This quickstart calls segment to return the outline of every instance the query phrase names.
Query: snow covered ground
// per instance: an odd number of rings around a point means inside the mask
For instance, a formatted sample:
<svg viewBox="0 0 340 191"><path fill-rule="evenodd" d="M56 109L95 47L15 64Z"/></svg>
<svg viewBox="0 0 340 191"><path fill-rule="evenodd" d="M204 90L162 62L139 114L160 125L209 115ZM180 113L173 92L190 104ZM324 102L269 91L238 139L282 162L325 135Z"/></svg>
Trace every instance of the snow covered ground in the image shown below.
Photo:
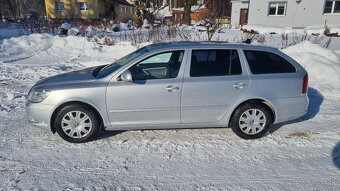
<svg viewBox="0 0 340 191"><path fill-rule="evenodd" d="M90 42L83 37L62 37L45 34L35 34L31 35L4 39L0 45L0 190L170 190L340 190L340 184L340 39L334 38L329 49L323 48L319 45L306 41L282 50L302 64L308 70L310 78L309 91L310 105L307 115L299 119L273 126L265 137L257 140L241 140L228 128L219 128L180 130L159 130L112 132L102 133L97 140L83 144L70 144L50 132L32 127L27 122L25 111L25 98L31 86L40 79L53 75L90 66L106 64L138 48L127 42L119 42L113 46L100 45L94 42ZM214 37L218 39L241 39L240 31L228 30ZM281 35L270 35L264 44L281 47Z"/></svg>

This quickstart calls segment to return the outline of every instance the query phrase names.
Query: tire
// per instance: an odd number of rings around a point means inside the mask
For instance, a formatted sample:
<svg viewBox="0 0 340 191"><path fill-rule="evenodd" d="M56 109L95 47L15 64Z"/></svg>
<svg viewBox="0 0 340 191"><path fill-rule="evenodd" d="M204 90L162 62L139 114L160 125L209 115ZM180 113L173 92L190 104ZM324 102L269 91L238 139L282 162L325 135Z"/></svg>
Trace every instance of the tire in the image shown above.
<svg viewBox="0 0 340 191"><path fill-rule="evenodd" d="M261 137L265 135L272 123L273 119L271 111L268 107L261 103L257 102L247 102L236 109L230 121L230 125L234 133L240 137L244 139L256 139Z"/></svg>
<svg viewBox="0 0 340 191"><path fill-rule="evenodd" d="M61 138L69 142L74 143L81 143L90 141L97 136L100 130L100 121L98 117L94 111L90 107L83 105L67 105L60 110L56 116L55 124L56 131Z"/></svg>

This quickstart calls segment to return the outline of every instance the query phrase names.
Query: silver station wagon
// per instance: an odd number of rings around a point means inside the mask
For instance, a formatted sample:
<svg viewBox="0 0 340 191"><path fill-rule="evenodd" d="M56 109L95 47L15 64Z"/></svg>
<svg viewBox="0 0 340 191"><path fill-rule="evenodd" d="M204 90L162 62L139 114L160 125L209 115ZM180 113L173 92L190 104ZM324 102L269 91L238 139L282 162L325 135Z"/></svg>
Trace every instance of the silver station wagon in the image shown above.
<svg viewBox="0 0 340 191"><path fill-rule="evenodd" d="M308 102L307 92L308 86L308 75L304 68L291 58L280 51L269 47L238 44L191 42L167 43L150 45L131 53L111 64L103 66L88 68L47 78L34 85L29 93L26 108L29 122L35 126L44 128L58 133L64 140L77 143L92 140L101 130L167 129L211 127L230 127L240 137L246 139L254 139L265 135L271 124L278 123L298 118L307 112Z"/></svg>

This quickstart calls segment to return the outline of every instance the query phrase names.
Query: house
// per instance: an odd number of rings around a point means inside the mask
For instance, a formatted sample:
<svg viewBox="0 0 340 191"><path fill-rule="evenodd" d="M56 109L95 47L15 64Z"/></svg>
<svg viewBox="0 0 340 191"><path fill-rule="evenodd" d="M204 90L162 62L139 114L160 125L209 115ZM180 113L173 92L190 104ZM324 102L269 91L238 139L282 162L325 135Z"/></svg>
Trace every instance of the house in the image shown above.
<svg viewBox="0 0 340 191"><path fill-rule="evenodd" d="M46 12L48 18L53 19L76 19L89 20L107 18L113 19L121 21L132 20L134 16L135 12L135 7L131 4L124 0L45 0Z"/></svg>
<svg viewBox="0 0 340 191"><path fill-rule="evenodd" d="M209 13L209 9L203 6L192 6L190 16L192 21L198 22L198 21L206 19ZM184 8L173 8L172 11L173 24L181 24L185 23L184 18Z"/></svg>
<svg viewBox="0 0 340 191"><path fill-rule="evenodd" d="M245 24L258 24L262 25L286 27L300 28L315 25L323 25L325 22L330 25L340 26L340 0L266 0L231 0L232 6L231 21L232 27L236 28Z"/></svg>

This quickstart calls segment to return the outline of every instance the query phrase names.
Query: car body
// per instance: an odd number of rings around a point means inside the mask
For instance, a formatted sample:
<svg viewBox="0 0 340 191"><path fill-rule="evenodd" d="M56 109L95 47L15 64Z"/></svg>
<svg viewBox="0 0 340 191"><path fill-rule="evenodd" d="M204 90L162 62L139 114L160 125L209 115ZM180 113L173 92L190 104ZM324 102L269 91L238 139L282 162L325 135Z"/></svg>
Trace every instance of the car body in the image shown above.
<svg viewBox="0 0 340 191"><path fill-rule="evenodd" d="M277 49L268 47L238 44L191 42L184 42L180 43L169 43L150 45L130 54L111 65L88 68L51 77L38 82L30 91L26 107L28 119L32 125L60 133L56 127L63 122L55 120L69 121L69 117L59 118L60 112L67 106L71 105L75 107L81 105L85 107L81 110L84 114L91 109L92 115L97 116L99 125L107 130L162 129L212 127L227 127L233 124L233 117L242 111L234 122L234 126L245 126L241 118L246 119L248 115L262 115L261 119L247 120L246 124L259 123L258 127L264 131L273 123L278 123L298 118L307 112L308 102L307 92L308 76L304 68L294 60ZM270 58L275 62L284 62L288 65L272 69L272 74L268 68L275 64L260 66ZM235 132L243 138L256 138L263 136L265 132L261 132L261 134L247 133L243 136L242 132ZM77 142L77 138L85 138L78 142L90 140L74 132L75 137L66 141ZM267 121L264 125L258 121ZM75 129L79 122L75 124L72 122Z"/></svg>

